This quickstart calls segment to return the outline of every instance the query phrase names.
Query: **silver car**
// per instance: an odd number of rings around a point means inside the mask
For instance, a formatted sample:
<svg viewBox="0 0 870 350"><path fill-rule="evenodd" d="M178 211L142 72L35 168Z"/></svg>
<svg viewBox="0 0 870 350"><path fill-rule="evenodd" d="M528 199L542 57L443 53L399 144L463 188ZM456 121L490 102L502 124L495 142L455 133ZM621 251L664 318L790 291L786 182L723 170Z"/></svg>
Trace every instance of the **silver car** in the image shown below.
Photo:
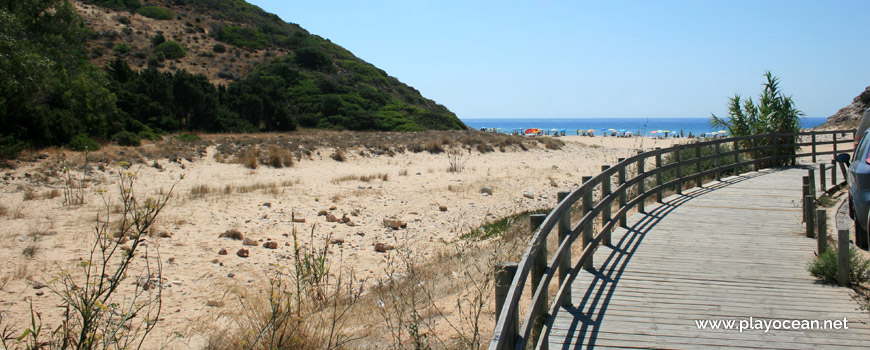
<svg viewBox="0 0 870 350"><path fill-rule="evenodd" d="M855 244L860 248L867 250L870 243L870 236L868 236L868 223L870 223L870 135L870 128L870 109L863 114L856 136L859 140L850 159L849 154L844 153L836 156L837 161L848 165L847 178L849 193L849 213L855 224Z"/></svg>

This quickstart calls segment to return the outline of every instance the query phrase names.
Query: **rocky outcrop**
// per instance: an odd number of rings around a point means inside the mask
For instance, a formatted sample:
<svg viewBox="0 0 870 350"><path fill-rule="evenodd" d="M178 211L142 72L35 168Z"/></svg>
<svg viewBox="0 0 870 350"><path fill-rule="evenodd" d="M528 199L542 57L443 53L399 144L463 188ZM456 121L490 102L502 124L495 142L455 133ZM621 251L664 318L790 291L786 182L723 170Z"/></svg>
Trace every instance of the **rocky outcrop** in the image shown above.
<svg viewBox="0 0 870 350"><path fill-rule="evenodd" d="M863 92L854 98L851 104L841 109L833 115L828 118L827 121L815 129L830 129L853 128L857 127L863 114L868 107L870 107L870 85Z"/></svg>

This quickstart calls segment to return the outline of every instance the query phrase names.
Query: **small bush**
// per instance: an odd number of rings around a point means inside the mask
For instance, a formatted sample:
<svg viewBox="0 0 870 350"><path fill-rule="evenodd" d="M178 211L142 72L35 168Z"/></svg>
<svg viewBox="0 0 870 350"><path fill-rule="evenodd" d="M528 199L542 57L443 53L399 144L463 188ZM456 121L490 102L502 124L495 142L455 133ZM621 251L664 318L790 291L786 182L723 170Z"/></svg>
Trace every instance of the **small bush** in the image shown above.
<svg viewBox="0 0 870 350"><path fill-rule="evenodd" d="M72 138L68 145L71 150L78 151L95 151L100 149L100 144L96 141L84 134L78 134Z"/></svg>
<svg viewBox="0 0 870 350"><path fill-rule="evenodd" d="M132 22L131 21L130 17L126 16L121 16L117 18L118 22L122 24L128 25Z"/></svg>
<svg viewBox="0 0 870 350"><path fill-rule="evenodd" d="M115 51L121 54L124 54L130 51L131 50L130 46L125 43L119 43L113 47L113 51Z"/></svg>
<svg viewBox="0 0 870 350"><path fill-rule="evenodd" d="M219 238L229 238L235 240L243 240L244 236L241 232L235 229L230 229L219 235Z"/></svg>
<svg viewBox="0 0 870 350"><path fill-rule="evenodd" d="M826 283L838 284L837 276L838 262L838 253L836 249L830 248L823 253L808 264L808 269L811 274L818 279ZM855 247L849 249L850 265L850 270L849 277L852 285L858 285L870 280L870 276L868 276L868 270L870 270L870 260L863 259L858 253Z"/></svg>
<svg viewBox="0 0 870 350"><path fill-rule="evenodd" d="M132 132L126 131L122 131L112 136L112 140L119 145L124 146L133 146L135 147L140 146L141 142L138 136Z"/></svg>
<svg viewBox="0 0 870 350"><path fill-rule="evenodd" d="M267 162L269 166L276 168L289 167L293 165L293 155L289 152L282 148L275 146L271 146L269 149Z"/></svg>
<svg viewBox="0 0 870 350"><path fill-rule="evenodd" d="M158 57L162 56L168 59L172 59L183 58L186 54L185 50L183 46L177 42L173 41L166 41L154 47L153 51Z"/></svg>
<svg viewBox="0 0 870 350"><path fill-rule="evenodd" d="M138 137L141 139L146 139L152 141L159 141L163 138L159 135L150 130L143 130L138 133Z"/></svg>
<svg viewBox="0 0 870 350"><path fill-rule="evenodd" d="M222 44L218 43L213 46L213 52L218 53L222 53L226 52L226 46Z"/></svg>
<svg viewBox="0 0 870 350"><path fill-rule="evenodd" d="M33 258L36 254L38 247L34 244L30 244L32 245L27 246L22 252L23 255L28 258Z"/></svg>
<svg viewBox="0 0 870 350"><path fill-rule="evenodd" d="M185 142L189 142L200 141L201 139L200 137L195 134L190 134L186 133L184 134L180 134L175 137L180 141Z"/></svg>
<svg viewBox="0 0 870 350"><path fill-rule="evenodd" d="M442 143L434 140L433 141L429 141L427 144L423 146L423 149L427 151L431 154L437 154L445 152L442 146Z"/></svg>
<svg viewBox="0 0 870 350"><path fill-rule="evenodd" d="M146 17L159 20L170 20L174 18L173 13L168 9L163 7L157 6L146 6L139 8L138 13Z"/></svg>
<svg viewBox="0 0 870 350"><path fill-rule="evenodd" d="M346 157L341 149L336 149L331 156L331 158L337 161L342 162L346 161L347 158Z"/></svg>

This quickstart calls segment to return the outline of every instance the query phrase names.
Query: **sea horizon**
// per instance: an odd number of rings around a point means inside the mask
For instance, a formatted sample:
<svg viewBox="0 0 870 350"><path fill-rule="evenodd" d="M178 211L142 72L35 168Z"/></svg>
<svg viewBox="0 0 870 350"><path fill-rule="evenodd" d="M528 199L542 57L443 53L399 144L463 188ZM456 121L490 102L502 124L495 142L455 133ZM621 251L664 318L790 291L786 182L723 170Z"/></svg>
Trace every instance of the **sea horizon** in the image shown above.
<svg viewBox="0 0 870 350"><path fill-rule="evenodd" d="M604 131L612 132L612 130L630 132L636 135L650 136L652 132L666 131L670 133L701 135L711 132L719 132L724 128L714 128L710 123L710 117L705 118L463 118L459 118L469 127L475 129L493 129L503 133L511 133L515 130L533 128L537 128L544 131L563 130L569 135L575 135L579 132L594 130L597 135ZM826 117L805 117L801 119L801 129L813 128L827 121Z"/></svg>

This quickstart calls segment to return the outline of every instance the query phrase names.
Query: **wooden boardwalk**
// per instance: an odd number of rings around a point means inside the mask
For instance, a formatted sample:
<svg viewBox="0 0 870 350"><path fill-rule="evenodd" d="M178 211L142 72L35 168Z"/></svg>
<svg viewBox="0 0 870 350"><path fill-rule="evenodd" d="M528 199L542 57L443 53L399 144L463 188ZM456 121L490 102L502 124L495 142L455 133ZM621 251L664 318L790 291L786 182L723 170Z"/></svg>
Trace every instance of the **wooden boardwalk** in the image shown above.
<svg viewBox="0 0 870 350"><path fill-rule="evenodd" d="M870 348L870 316L857 310L857 303L851 301L851 289L818 284L807 271L806 264L814 257L815 241L805 237L801 220L801 177L806 174L806 169L793 168L763 171L725 179L666 198L663 205L647 207L648 214L635 214L628 221L629 230L619 229L613 233L613 247L601 246L594 256L595 272L583 272L575 281L572 291L572 307L562 307L556 314L548 341L549 349L612 348L744 348L789 349ZM750 317L769 322L775 320L848 320L848 330L723 330L700 330L695 320L743 320L748 322Z"/></svg>

